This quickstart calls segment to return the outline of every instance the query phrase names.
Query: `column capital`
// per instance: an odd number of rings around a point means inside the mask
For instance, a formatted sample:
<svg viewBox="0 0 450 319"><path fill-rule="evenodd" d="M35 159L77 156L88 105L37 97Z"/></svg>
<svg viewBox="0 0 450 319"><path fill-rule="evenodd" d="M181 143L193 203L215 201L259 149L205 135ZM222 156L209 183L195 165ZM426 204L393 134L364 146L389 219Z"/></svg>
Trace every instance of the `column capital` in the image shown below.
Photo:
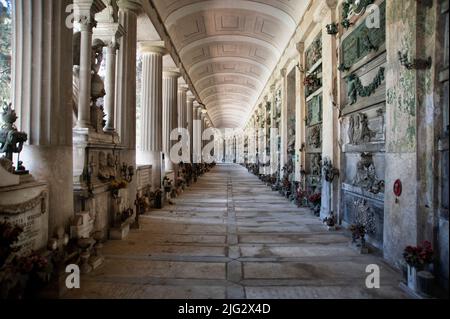
<svg viewBox="0 0 450 319"><path fill-rule="evenodd" d="M93 33L93 37L101 40L109 47L118 49L118 44L121 37L125 35L125 31L122 25L118 23L110 23L100 22L94 30Z"/></svg>
<svg viewBox="0 0 450 319"><path fill-rule="evenodd" d="M163 77L166 78L179 78L181 75L180 70L177 68L164 68L163 71Z"/></svg>
<svg viewBox="0 0 450 319"><path fill-rule="evenodd" d="M73 5L74 3L74 17L75 21L81 25L81 30L85 29L89 30L96 26L95 15L100 12L106 8L106 6L102 0L74 0Z"/></svg>
<svg viewBox="0 0 450 319"><path fill-rule="evenodd" d="M139 51L144 54L146 53L150 54L154 54L165 55L168 53L165 47L165 45L164 41L143 41L138 43Z"/></svg>
<svg viewBox="0 0 450 319"><path fill-rule="evenodd" d="M195 96L194 95L191 91L187 91L187 99L189 102L193 102L195 100Z"/></svg>
<svg viewBox="0 0 450 319"><path fill-rule="evenodd" d="M326 14L335 9L337 5L337 0L328 0L321 2L321 5L317 8L315 12L314 11L313 19L315 23L321 23L326 24L328 23L325 19Z"/></svg>
<svg viewBox="0 0 450 319"><path fill-rule="evenodd" d="M181 92L187 93L189 89L188 85L184 84L179 84L178 87L178 91Z"/></svg>
<svg viewBox="0 0 450 319"><path fill-rule="evenodd" d="M303 54L305 50L305 43L303 42L299 42L296 44L296 48L299 53L299 54Z"/></svg>
<svg viewBox="0 0 450 319"><path fill-rule="evenodd" d="M117 0L117 4L119 8L119 10L130 11L136 14L137 14L141 13L143 9L141 0Z"/></svg>
<svg viewBox="0 0 450 319"><path fill-rule="evenodd" d="M201 105L198 101L194 100L193 103L193 108L196 109L200 107L201 107Z"/></svg>

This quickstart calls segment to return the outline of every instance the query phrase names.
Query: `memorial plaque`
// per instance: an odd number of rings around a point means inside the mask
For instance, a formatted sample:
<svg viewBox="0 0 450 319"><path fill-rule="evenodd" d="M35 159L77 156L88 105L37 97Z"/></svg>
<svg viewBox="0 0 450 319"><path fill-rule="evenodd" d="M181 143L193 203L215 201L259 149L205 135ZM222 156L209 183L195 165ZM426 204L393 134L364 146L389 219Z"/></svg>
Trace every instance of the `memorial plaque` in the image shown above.
<svg viewBox="0 0 450 319"><path fill-rule="evenodd" d="M46 247L48 240L48 192L46 184L39 183L29 183L0 190L0 221L7 221L12 224L23 227L23 232L20 236L17 245L21 247L20 253L25 254L33 251L37 251Z"/></svg>

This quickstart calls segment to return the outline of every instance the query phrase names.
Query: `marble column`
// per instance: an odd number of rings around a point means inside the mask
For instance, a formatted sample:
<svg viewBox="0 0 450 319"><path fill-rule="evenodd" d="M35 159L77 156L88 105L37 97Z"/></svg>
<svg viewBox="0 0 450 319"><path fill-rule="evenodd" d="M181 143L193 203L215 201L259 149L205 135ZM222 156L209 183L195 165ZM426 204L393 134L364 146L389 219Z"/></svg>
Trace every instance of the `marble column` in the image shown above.
<svg viewBox="0 0 450 319"><path fill-rule="evenodd" d="M186 85L179 85L178 90L178 127L181 128L187 129L188 128L187 109L187 96L188 86Z"/></svg>
<svg viewBox="0 0 450 319"><path fill-rule="evenodd" d="M170 157L170 150L173 144L170 137L172 131L177 128L178 124L178 79L181 75L177 69L167 69L163 71L163 151L165 155L165 163L167 171L170 172L174 171L174 165Z"/></svg>
<svg viewBox="0 0 450 319"><path fill-rule="evenodd" d="M164 168L162 161L163 142L162 137L163 106L162 99L162 73L163 57L166 53L163 41L153 41L151 42L141 42L139 48L142 55L142 78L141 101L141 132L137 160L138 164L145 165L152 165L152 188L161 188L162 177Z"/></svg>
<svg viewBox="0 0 450 319"><path fill-rule="evenodd" d="M193 105L195 98L193 94L189 91L188 93L187 91L186 104L187 125L188 132L189 130L190 146L190 160L192 164L193 158L193 130Z"/></svg>
<svg viewBox="0 0 450 319"><path fill-rule="evenodd" d="M193 146L192 150L193 154L193 163L200 163L201 161L201 129L200 108L201 108L200 104L196 101L194 101L193 104L193 131L192 140Z"/></svg>
<svg viewBox="0 0 450 319"><path fill-rule="evenodd" d="M296 168L296 173L297 179L303 183L304 182L301 175L301 170L306 167L306 151L300 151L302 144L306 145L306 124L304 120L307 115L306 104L306 100L303 98L299 98L299 106L296 110L296 137L298 146L296 151L298 155L299 159L299 164ZM305 46L304 42L300 42L296 44L296 48L298 53L298 61L299 65L305 65L305 60L304 56ZM305 97L305 86L301 83L304 83L305 73L298 71L298 83L302 84L297 87L299 97Z"/></svg>
<svg viewBox="0 0 450 319"><path fill-rule="evenodd" d="M18 129L28 134L28 140L21 154L21 159L26 167L36 179L48 181L49 187L49 223L48 227L49 237L53 236L56 229L63 226L68 231L69 220L73 215L73 179L72 172L73 162L72 139L73 114L72 91L72 44L73 30L65 26L64 22L66 18L66 7L73 3L68 0L40 0L38 5L27 0L18 0L13 2L15 18L13 19L14 27L13 40L15 44L13 59L12 88L13 104L19 117L17 123ZM46 229L47 225L41 225Z"/></svg>
<svg viewBox="0 0 450 319"><path fill-rule="evenodd" d="M75 21L79 24L81 32L80 53L79 85L78 102L78 115L76 127L84 129L91 127L90 111L91 99L91 64L92 56L91 52L92 48L92 38L93 28L96 24L95 18L95 14L103 10L105 7L104 3L100 0L74 0L74 13Z"/></svg>
<svg viewBox="0 0 450 319"><path fill-rule="evenodd" d="M117 56L116 88L115 107L115 127L118 134L119 134L123 157L123 161L130 165L136 166L136 80L137 32L137 17L142 10L141 0L117 0L118 10L118 23L123 27L124 33L119 42L119 50ZM133 180L128 187L128 198L133 200L136 196L137 178L133 178Z"/></svg>
<svg viewBox="0 0 450 319"><path fill-rule="evenodd" d="M116 129L119 133L122 145L132 151L136 149L136 66L137 44L137 16L142 10L141 0L118 0L117 3L119 7L119 24L123 27L125 34L119 41L120 48L117 59L116 92L116 108L115 113Z"/></svg>
<svg viewBox="0 0 450 319"><path fill-rule="evenodd" d="M322 57L323 61L322 66L323 77L322 81L323 87L323 114L322 159L329 158L335 167L338 167L339 157L338 158L339 149L337 143L338 139L336 134L337 128L337 121L335 121L335 115L336 111L334 107L336 86L335 80L337 71L336 64L338 66L336 52L336 37L330 36L326 32L322 32ZM324 219L329 216L332 212L337 213L338 205L334 192L338 190L338 178L332 183L328 182L322 177L322 202L320 218ZM336 12L337 0L328 0L321 5L314 14L314 21L319 24L325 29L327 25L336 22Z"/></svg>

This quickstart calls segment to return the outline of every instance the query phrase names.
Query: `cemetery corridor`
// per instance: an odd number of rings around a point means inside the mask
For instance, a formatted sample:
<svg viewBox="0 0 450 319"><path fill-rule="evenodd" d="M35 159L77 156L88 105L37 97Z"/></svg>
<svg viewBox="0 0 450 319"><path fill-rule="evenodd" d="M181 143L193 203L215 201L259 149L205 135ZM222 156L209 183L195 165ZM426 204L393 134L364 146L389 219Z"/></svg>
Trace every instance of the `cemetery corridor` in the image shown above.
<svg viewBox="0 0 450 319"><path fill-rule="evenodd" d="M215 298L287 298L407 298L398 287L401 275L376 255L360 255L348 246L350 239L341 231L330 232L308 209L299 209L277 193L273 192L256 177L248 173L246 169L237 165L218 165L176 199L174 205L151 211L140 217L140 230L132 230L126 241L108 241L104 247L105 262L103 266L81 277L81 288L69 292L67 298ZM371 264L379 265L381 273L381 289L367 289L365 285L367 274L366 267Z"/></svg>

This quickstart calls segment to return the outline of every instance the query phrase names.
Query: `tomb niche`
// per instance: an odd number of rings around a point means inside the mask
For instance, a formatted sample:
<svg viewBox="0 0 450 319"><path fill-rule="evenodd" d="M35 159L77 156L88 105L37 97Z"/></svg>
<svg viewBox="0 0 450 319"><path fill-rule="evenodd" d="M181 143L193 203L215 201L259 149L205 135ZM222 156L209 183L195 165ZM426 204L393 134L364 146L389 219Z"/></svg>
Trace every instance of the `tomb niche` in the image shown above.
<svg viewBox="0 0 450 319"><path fill-rule="evenodd" d="M306 127L305 160L305 190L308 199L309 205L313 208L315 215L319 216L321 207L322 175L322 145L323 121L322 116L323 100L322 77L322 35L320 32L313 41L311 45L305 50L305 67L304 88L306 103L306 116L305 123Z"/></svg>
<svg viewBox="0 0 450 319"><path fill-rule="evenodd" d="M343 225L347 227L364 226L368 243L379 249L383 249L384 199L385 141L385 125L386 95L385 83L386 49L385 21L386 11L385 2L375 1L380 9L380 28L368 28L366 18L369 13L362 9L357 12L351 11L345 14L345 18L342 22L344 32L339 36L340 46L340 64L338 68L340 72L341 108L341 142L343 140L341 162L342 189L341 204L343 211L341 216Z"/></svg>
<svg viewBox="0 0 450 319"><path fill-rule="evenodd" d="M126 154L126 147L121 144L120 137L114 130L105 129L104 97L109 93L105 91L104 79L101 73L104 62L104 51L107 46L110 51L118 49L116 44L124 29L117 23L117 7L109 5L101 12L95 16L99 22L93 33L91 52L91 85L89 90L90 94L90 124L81 128L75 123L73 131L74 139L74 204L76 215L72 227L76 230L87 223L89 230L84 229L82 236L75 231L72 235L76 238L86 239L87 233L89 238L105 239L122 239L127 236L130 226L134 221L135 198L129 198L128 186L133 180L135 173L134 165L125 162ZM73 46L74 61L73 72L73 105L74 119L78 118L79 102L78 93L82 85L80 77L80 32L75 32ZM106 78L113 78L113 74L107 75L111 70L107 68L106 73ZM108 54L106 58L114 58L116 54ZM97 260L91 267L95 267L100 261ZM89 266L85 264L85 271L89 271ZM86 240L81 240L84 244L89 246Z"/></svg>

